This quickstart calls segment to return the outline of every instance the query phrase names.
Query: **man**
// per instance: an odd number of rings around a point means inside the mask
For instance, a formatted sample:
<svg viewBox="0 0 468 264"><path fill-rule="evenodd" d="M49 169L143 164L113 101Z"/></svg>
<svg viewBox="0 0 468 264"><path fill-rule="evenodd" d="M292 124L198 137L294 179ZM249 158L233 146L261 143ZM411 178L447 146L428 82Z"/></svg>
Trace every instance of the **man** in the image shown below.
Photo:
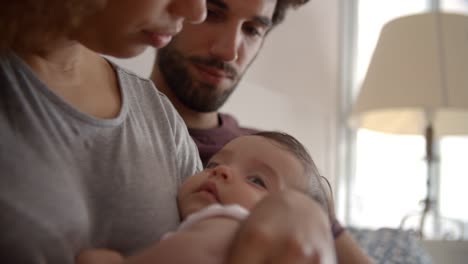
<svg viewBox="0 0 468 264"><path fill-rule="evenodd" d="M235 137L253 132L254 130L240 127L232 116L216 112L224 103L233 91L244 73L256 56L262 45L264 38L271 28L282 20L284 13L289 6L302 4L303 0L280 0L276 6L275 0L253 1L212 0L208 2L208 13L206 22L199 26L187 25L178 37L174 38L167 48L158 50L157 61L151 77L160 91L166 94L176 107L188 126L191 135L199 148L200 155L204 164L208 161L210 157L226 143Z"/></svg>
<svg viewBox="0 0 468 264"><path fill-rule="evenodd" d="M292 7L299 7L309 0L207 0L208 15L204 23L196 25L185 25L181 33L177 35L167 47L158 50L156 61L151 77L160 91L166 94L179 112L186 124L192 137L197 145L204 165L216 151L233 138L254 132L254 129L240 127L236 120L230 115L219 113L218 109L224 104L236 87L241 78L260 50L268 33L284 19L285 12ZM339 263L366 263L371 262L353 240L336 222L335 227L335 242Z"/></svg>

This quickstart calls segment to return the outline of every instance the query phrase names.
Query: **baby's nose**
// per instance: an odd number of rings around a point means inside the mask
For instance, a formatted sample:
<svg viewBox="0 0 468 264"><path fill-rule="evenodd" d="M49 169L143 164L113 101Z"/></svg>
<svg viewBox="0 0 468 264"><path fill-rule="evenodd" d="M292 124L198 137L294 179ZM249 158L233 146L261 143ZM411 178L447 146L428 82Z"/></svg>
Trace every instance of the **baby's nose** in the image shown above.
<svg viewBox="0 0 468 264"><path fill-rule="evenodd" d="M214 177L216 177L222 179L226 181L230 181L233 175L233 172L231 167L224 165L219 165L212 169L211 175Z"/></svg>

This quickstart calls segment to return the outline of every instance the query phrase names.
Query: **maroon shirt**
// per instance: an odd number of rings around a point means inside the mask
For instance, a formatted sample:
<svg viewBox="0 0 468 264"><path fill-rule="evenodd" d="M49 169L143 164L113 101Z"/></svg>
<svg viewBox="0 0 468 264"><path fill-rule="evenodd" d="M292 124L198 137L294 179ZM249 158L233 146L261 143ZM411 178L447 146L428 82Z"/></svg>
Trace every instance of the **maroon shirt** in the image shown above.
<svg viewBox="0 0 468 264"><path fill-rule="evenodd" d="M232 115L219 113L218 117L220 126L212 129L195 129L189 128L189 133L198 147L199 152L203 165L205 166L211 157L217 152L227 143L233 139L237 137L254 133L259 131L251 128L240 127L237 121Z"/></svg>

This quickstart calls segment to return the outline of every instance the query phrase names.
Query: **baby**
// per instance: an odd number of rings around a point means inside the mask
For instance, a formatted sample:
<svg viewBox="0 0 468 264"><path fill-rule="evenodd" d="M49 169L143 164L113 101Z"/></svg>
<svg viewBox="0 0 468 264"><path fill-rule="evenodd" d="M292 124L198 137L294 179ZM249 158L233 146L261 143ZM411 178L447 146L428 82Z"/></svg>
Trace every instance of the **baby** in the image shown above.
<svg viewBox="0 0 468 264"><path fill-rule="evenodd" d="M290 188L301 191L308 194L315 200L328 212L327 199L316 167L310 156L300 142L291 136L280 132L261 132L256 134L237 138L231 141L212 157L204 170L188 178L181 186L177 195L180 217L184 220L177 231L165 235L161 241L151 248L146 249L142 255L144 259L150 259L155 247L173 261L170 263L192 263L215 264L224 263L230 244L240 224L248 215L250 210L266 195ZM138 259L130 257L124 260L118 253L106 250L88 250L79 255L77 259L77 264L89 264L100 263L104 264L119 263L138 263ZM335 263L333 258L330 262Z"/></svg>

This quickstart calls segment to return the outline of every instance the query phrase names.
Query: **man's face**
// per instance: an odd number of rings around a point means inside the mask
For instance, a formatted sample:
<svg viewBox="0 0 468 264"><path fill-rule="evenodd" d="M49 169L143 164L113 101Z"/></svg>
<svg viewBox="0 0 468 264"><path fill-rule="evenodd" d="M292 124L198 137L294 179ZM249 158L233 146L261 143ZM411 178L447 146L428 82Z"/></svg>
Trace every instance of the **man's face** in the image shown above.
<svg viewBox="0 0 468 264"><path fill-rule="evenodd" d="M213 112L223 105L238 83L246 70L257 54L263 42L265 36L272 24L271 20L276 4L276 0L207 0L208 13L207 18L203 24L186 24L183 29L166 48L158 50L157 64L168 85L180 102L190 109L199 112Z"/></svg>

